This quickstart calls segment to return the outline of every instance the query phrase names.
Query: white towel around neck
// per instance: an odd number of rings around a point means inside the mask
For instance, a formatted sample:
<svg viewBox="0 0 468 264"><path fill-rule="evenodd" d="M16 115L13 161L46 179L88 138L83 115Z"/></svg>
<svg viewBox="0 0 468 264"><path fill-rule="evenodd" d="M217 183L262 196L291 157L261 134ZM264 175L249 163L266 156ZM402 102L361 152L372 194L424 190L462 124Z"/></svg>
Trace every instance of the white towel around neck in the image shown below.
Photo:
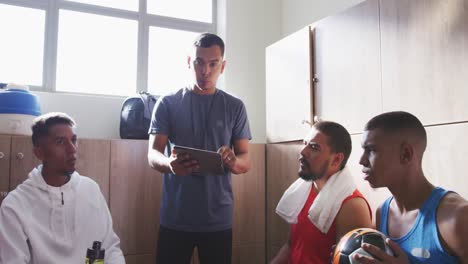
<svg viewBox="0 0 468 264"><path fill-rule="evenodd" d="M341 207L343 201L357 189L349 170L346 166L344 169L331 176L317 196L308 212L308 216L312 223L323 233L327 233ZM307 199L311 190L313 181L306 181L301 178L299 178L285 191L276 208L276 213L286 221L291 224L297 223L297 218Z"/></svg>

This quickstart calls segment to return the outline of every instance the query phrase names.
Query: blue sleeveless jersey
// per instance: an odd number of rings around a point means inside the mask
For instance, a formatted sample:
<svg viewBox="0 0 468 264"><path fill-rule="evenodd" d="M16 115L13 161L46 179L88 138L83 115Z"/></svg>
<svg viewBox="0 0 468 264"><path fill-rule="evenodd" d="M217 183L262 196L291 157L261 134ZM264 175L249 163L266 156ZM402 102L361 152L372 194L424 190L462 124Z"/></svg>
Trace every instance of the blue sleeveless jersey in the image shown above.
<svg viewBox="0 0 468 264"><path fill-rule="evenodd" d="M399 244L408 256L411 263L427 263L442 264L459 263L457 258L448 254L443 248L438 235L438 231L436 219L436 211L441 200L448 192L442 188L436 187L421 208L412 229L406 234L399 238L390 238L394 241ZM381 210L379 230L389 237L387 226L389 207L393 197L389 197L383 204Z"/></svg>

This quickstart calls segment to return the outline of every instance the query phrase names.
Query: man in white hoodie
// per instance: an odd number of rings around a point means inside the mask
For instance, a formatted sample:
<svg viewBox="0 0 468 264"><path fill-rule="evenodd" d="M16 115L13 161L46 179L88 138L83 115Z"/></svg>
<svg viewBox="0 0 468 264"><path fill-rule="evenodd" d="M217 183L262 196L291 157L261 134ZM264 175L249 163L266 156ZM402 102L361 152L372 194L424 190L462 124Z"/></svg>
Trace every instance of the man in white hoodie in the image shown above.
<svg viewBox="0 0 468 264"><path fill-rule="evenodd" d="M77 137L74 130L75 123L68 115L61 113L50 113L36 118L32 127L32 139L34 147L33 152L43 163L30 172L28 179L7 195L0 208L0 263L14 264L19 263L85 263L87 250L96 241L101 242L101 247L105 249L105 264L126 263L119 245L120 241L112 227L112 219L105 200L97 184L92 179L80 175L74 170L77 157Z"/></svg>

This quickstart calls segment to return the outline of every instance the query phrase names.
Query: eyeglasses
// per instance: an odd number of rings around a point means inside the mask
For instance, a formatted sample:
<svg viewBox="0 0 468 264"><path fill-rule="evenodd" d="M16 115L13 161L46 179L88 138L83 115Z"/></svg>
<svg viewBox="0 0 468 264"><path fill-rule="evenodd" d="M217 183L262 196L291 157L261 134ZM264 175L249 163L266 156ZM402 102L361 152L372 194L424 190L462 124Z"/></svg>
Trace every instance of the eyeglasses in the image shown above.
<svg viewBox="0 0 468 264"><path fill-rule="evenodd" d="M204 68L208 65L209 68L211 69L215 69L219 67L222 63L222 60L211 61L207 63L200 59L196 59L193 61L194 67L200 68Z"/></svg>

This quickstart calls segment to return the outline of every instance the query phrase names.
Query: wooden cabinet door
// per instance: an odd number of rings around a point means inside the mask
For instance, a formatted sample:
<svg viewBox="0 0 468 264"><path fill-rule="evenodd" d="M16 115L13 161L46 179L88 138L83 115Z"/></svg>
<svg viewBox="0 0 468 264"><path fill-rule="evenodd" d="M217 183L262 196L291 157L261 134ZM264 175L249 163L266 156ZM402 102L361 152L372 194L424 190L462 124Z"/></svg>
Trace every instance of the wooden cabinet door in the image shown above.
<svg viewBox="0 0 468 264"><path fill-rule="evenodd" d="M150 254L147 254L143 255L126 255L125 258L126 264L154 264L155 262L155 255Z"/></svg>
<svg viewBox="0 0 468 264"><path fill-rule="evenodd" d="M310 127L302 122L305 120L311 123L313 107L312 103L313 101L311 85L311 65L310 28L307 27L277 42L266 48L266 124L267 142L271 143L297 140L302 139Z"/></svg>
<svg viewBox="0 0 468 264"><path fill-rule="evenodd" d="M109 184L110 162L110 140L88 139L78 139L78 158L76 166L76 170L82 175L87 176L91 178L97 182L107 202L109 203Z"/></svg>
<svg viewBox="0 0 468 264"><path fill-rule="evenodd" d="M111 147L110 190L110 209L114 223L114 229L121 240L121 247L125 255L146 254L155 254L159 223L159 213L161 197L162 177L160 173L150 168L148 164L147 155L148 141L144 140L111 140Z"/></svg>
<svg viewBox="0 0 468 264"><path fill-rule="evenodd" d="M265 144L251 144L249 150L252 166L249 172L241 175L232 175L232 186L234 197L233 241L232 264L250 264L265 263Z"/></svg>
<svg viewBox="0 0 468 264"><path fill-rule="evenodd" d="M428 180L435 185L439 185L449 190L453 190L468 200L468 180L465 174L468 154L468 140L466 136L468 132L468 123L455 124L429 127L426 128L428 139L427 147L423 159L423 165L424 173Z"/></svg>
<svg viewBox="0 0 468 264"><path fill-rule="evenodd" d="M466 106L468 76L468 9L466 0L452 0L448 1L430 0L413 0L409 1L395 0L381 0L382 75L383 99L383 111L404 110L413 113L421 120L424 125L468 121L468 107Z"/></svg>
<svg viewBox="0 0 468 264"><path fill-rule="evenodd" d="M33 152L33 147L32 142L30 136L12 136L11 145L11 156L10 185L10 191L14 189L25 180L27 179L29 173L33 168L41 163L41 161L37 159Z"/></svg>
<svg viewBox="0 0 468 264"><path fill-rule="evenodd" d="M378 0L368 0L354 7L313 24L314 32L315 75L319 81L315 84L315 115L322 119L338 122L347 128L350 133L361 132L366 122L372 117L382 111L380 60L379 9Z"/></svg>
<svg viewBox="0 0 468 264"><path fill-rule="evenodd" d="M10 160L11 140L11 136L8 136L0 135L0 205L7 194L9 190L10 174Z"/></svg>
<svg viewBox="0 0 468 264"><path fill-rule="evenodd" d="M289 224L276 214L275 210L278 203L285 190L298 178L299 162L300 151L304 146L302 142L291 142L293 143L267 144L266 149L266 160L267 164L266 177L266 206L267 242L267 263L276 255L278 251L288 240L289 228Z"/></svg>

